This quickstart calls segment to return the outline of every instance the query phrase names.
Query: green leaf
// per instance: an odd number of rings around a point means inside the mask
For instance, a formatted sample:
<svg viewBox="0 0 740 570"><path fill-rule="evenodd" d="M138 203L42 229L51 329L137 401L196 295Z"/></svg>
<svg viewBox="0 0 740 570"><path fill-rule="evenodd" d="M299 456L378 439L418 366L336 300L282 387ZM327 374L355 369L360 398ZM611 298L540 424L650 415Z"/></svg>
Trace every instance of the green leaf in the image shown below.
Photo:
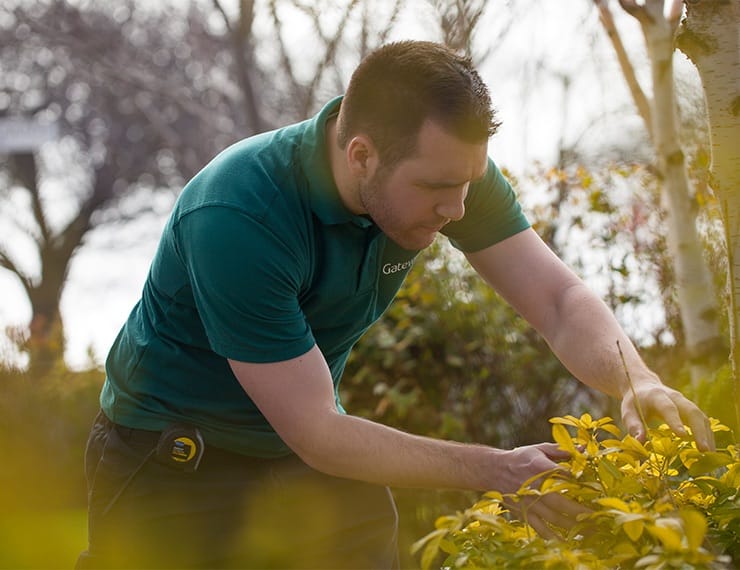
<svg viewBox="0 0 740 570"><path fill-rule="evenodd" d="M447 533L447 529L439 529L429 533L412 544L410 551L412 555L417 553L426 543L434 539Z"/></svg>
<svg viewBox="0 0 740 570"><path fill-rule="evenodd" d="M673 527L659 524L654 525L649 525L647 528L648 532L660 541L664 548L669 551L680 551L682 546L682 535L680 531Z"/></svg>
<svg viewBox="0 0 740 570"><path fill-rule="evenodd" d="M491 491L487 491L483 496L497 502L503 502L503 495L498 491L493 490Z"/></svg>
<svg viewBox="0 0 740 570"><path fill-rule="evenodd" d="M706 535L707 529L707 522L704 516L697 511L690 509L686 509L679 512L683 522L683 526L690 550L695 551L700 547Z"/></svg>
<svg viewBox="0 0 740 570"><path fill-rule="evenodd" d="M549 422L553 424L559 424L568 425L574 427L580 427L580 420L570 415L568 415L564 417L554 417L549 419Z"/></svg>
<svg viewBox="0 0 740 570"><path fill-rule="evenodd" d="M461 515L457 514L458 515L445 515L438 517L435 521L435 527L446 531L451 530L457 530L462 527L462 520Z"/></svg>
<svg viewBox="0 0 740 570"><path fill-rule="evenodd" d="M718 468L726 466L733 462L733 459L729 455L718 452L704 452L689 468L689 474L692 476L702 475L713 471Z"/></svg>
<svg viewBox="0 0 740 570"><path fill-rule="evenodd" d="M622 437L622 432L619 427L611 423L610 423L600 426L600 429L602 429L615 436L616 437Z"/></svg>
<svg viewBox="0 0 740 570"><path fill-rule="evenodd" d="M646 458L650 457L650 454L644 446L644 445L631 435L627 435L622 441L622 446L625 451L630 451L636 453L641 456Z"/></svg>
<svg viewBox="0 0 740 570"><path fill-rule="evenodd" d="M639 559L635 564L635 568L641 568L657 563L661 562L661 557L656 554L649 554Z"/></svg>
<svg viewBox="0 0 740 570"><path fill-rule="evenodd" d="M581 427L585 427L585 428L589 429L591 428L593 423L593 419L591 415L586 412L581 415L580 421Z"/></svg>
<svg viewBox="0 0 740 570"><path fill-rule="evenodd" d="M597 470L602 480L609 479L613 482L616 481L620 481L624 476L622 472L609 460L603 457L598 464Z"/></svg>
<svg viewBox="0 0 740 570"><path fill-rule="evenodd" d="M568 452L572 455L577 455L578 453L569 433L565 427L559 423L555 423L552 428L552 434L555 442L559 444L560 449Z"/></svg>
<svg viewBox="0 0 740 570"><path fill-rule="evenodd" d="M634 542L638 541L642 534L645 526L644 521L641 520L637 521L630 521L625 523L622 527L626 535Z"/></svg>
<svg viewBox="0 0 740 570"><path fill-rule="evenodd" d="M613 508L625 513L631 513L630 508L628 504L620 499L615 497L606 497L604 498L597 499L593 501L600 505L609 508Z"/></svg>
<svg viewBox="0 0 740 570"><path fill-rule="evenodd" d="M426 546L422 554L421 561L421 566L422 570L429 570L439 551L439 546L443 537L444 536L440 535L432 539Z"/></svg>
<svg viewBox="0 0 740 570"><path fill-rule="evenodd" d="M412 545L410 550L412 555L416 554L423 546L424 548L420 562L422 570L428 570L437 555L439 549L440 543L447 533L447 529L439 529L430 533L418 540Z"/></svg>
<svg viewBox="0 0 740 570"><path fill-rule="evenodd" d="M458 546L454 542L443 537L440 541L439 545L439 549L448 554L453 555L457 554L460 550Z"/></svg>
<svg viewBox="0 0 740 570"><path fill-rule="evenodd" d="M539 488L532 487L532 484L539 480L547 477L561 470L560 468L555 468L536 474L523 482L520 487L517 493L521 495L538 495L542 494Z"/></svg>

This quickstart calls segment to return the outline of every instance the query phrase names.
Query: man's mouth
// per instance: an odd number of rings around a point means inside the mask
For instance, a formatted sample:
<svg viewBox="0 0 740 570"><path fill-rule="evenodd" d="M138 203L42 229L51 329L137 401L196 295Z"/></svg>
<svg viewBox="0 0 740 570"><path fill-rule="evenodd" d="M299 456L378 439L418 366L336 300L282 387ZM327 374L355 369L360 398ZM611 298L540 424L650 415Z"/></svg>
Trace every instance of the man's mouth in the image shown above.
<svg viewBox="0 0 740 570"><path fill-rule="evenodd" d="M420 226L423 228L431 232L439 232L449 221L450 220L446 220L446 221L432 225L426 225Z"/></svg>

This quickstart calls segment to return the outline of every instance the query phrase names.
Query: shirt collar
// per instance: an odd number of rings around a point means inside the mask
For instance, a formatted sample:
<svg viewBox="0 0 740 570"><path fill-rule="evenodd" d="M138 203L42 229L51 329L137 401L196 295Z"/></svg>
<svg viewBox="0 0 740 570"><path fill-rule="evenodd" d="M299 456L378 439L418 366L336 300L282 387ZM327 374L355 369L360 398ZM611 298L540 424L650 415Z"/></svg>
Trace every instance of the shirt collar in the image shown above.
<svg viewBox="0 0 740 570"><path fill-rule="evenodd" d="M346 208L341 200L338 189L332 175L330 162L326 145L326 124L331 117L337 114L343 97L339 96L328 102L315 117L309 120L302 138L300 153L302 168L307 177L311 207L314 212L323 223L329 225L346 223L350 222L364 228L373 225L372 221L366 217L353 214Z"/></svg>

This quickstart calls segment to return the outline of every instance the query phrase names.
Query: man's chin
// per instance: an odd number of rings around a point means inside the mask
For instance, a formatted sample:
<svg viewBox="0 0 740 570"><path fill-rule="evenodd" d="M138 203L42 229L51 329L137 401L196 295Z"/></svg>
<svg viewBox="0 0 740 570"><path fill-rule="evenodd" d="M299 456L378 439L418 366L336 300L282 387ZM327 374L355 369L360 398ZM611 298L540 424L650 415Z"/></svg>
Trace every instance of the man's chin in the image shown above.
<svg viewBox="0 0 740 570"><path fill-rule="evenodd" d="M429 233L418 235L389 236L391 240L392 240L404 249L413 251L422 250L430 246L433 242L436 236L436 232L432 233Z"/></svg>

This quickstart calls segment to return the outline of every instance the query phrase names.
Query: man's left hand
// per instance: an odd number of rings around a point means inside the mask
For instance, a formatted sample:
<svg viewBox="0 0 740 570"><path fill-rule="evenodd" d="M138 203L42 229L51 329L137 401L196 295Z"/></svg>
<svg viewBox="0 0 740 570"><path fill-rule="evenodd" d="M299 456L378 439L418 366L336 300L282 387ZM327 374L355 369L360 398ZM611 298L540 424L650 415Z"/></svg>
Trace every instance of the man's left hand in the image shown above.
<svg viewBox="0 0 740 570"><path fill-rule="evenodd" d="M678 391L658 382L651 381L640 384L627 391L622 400L621 409L622 418L627 431L639 440L644 441L646 437L646 427L643 420L659 419L663 421L677 434L682 436L687 434L685 426L689 427L699 450L704 451L713 451L715 447L714 437L707 416L691 401Z"/></svg>

